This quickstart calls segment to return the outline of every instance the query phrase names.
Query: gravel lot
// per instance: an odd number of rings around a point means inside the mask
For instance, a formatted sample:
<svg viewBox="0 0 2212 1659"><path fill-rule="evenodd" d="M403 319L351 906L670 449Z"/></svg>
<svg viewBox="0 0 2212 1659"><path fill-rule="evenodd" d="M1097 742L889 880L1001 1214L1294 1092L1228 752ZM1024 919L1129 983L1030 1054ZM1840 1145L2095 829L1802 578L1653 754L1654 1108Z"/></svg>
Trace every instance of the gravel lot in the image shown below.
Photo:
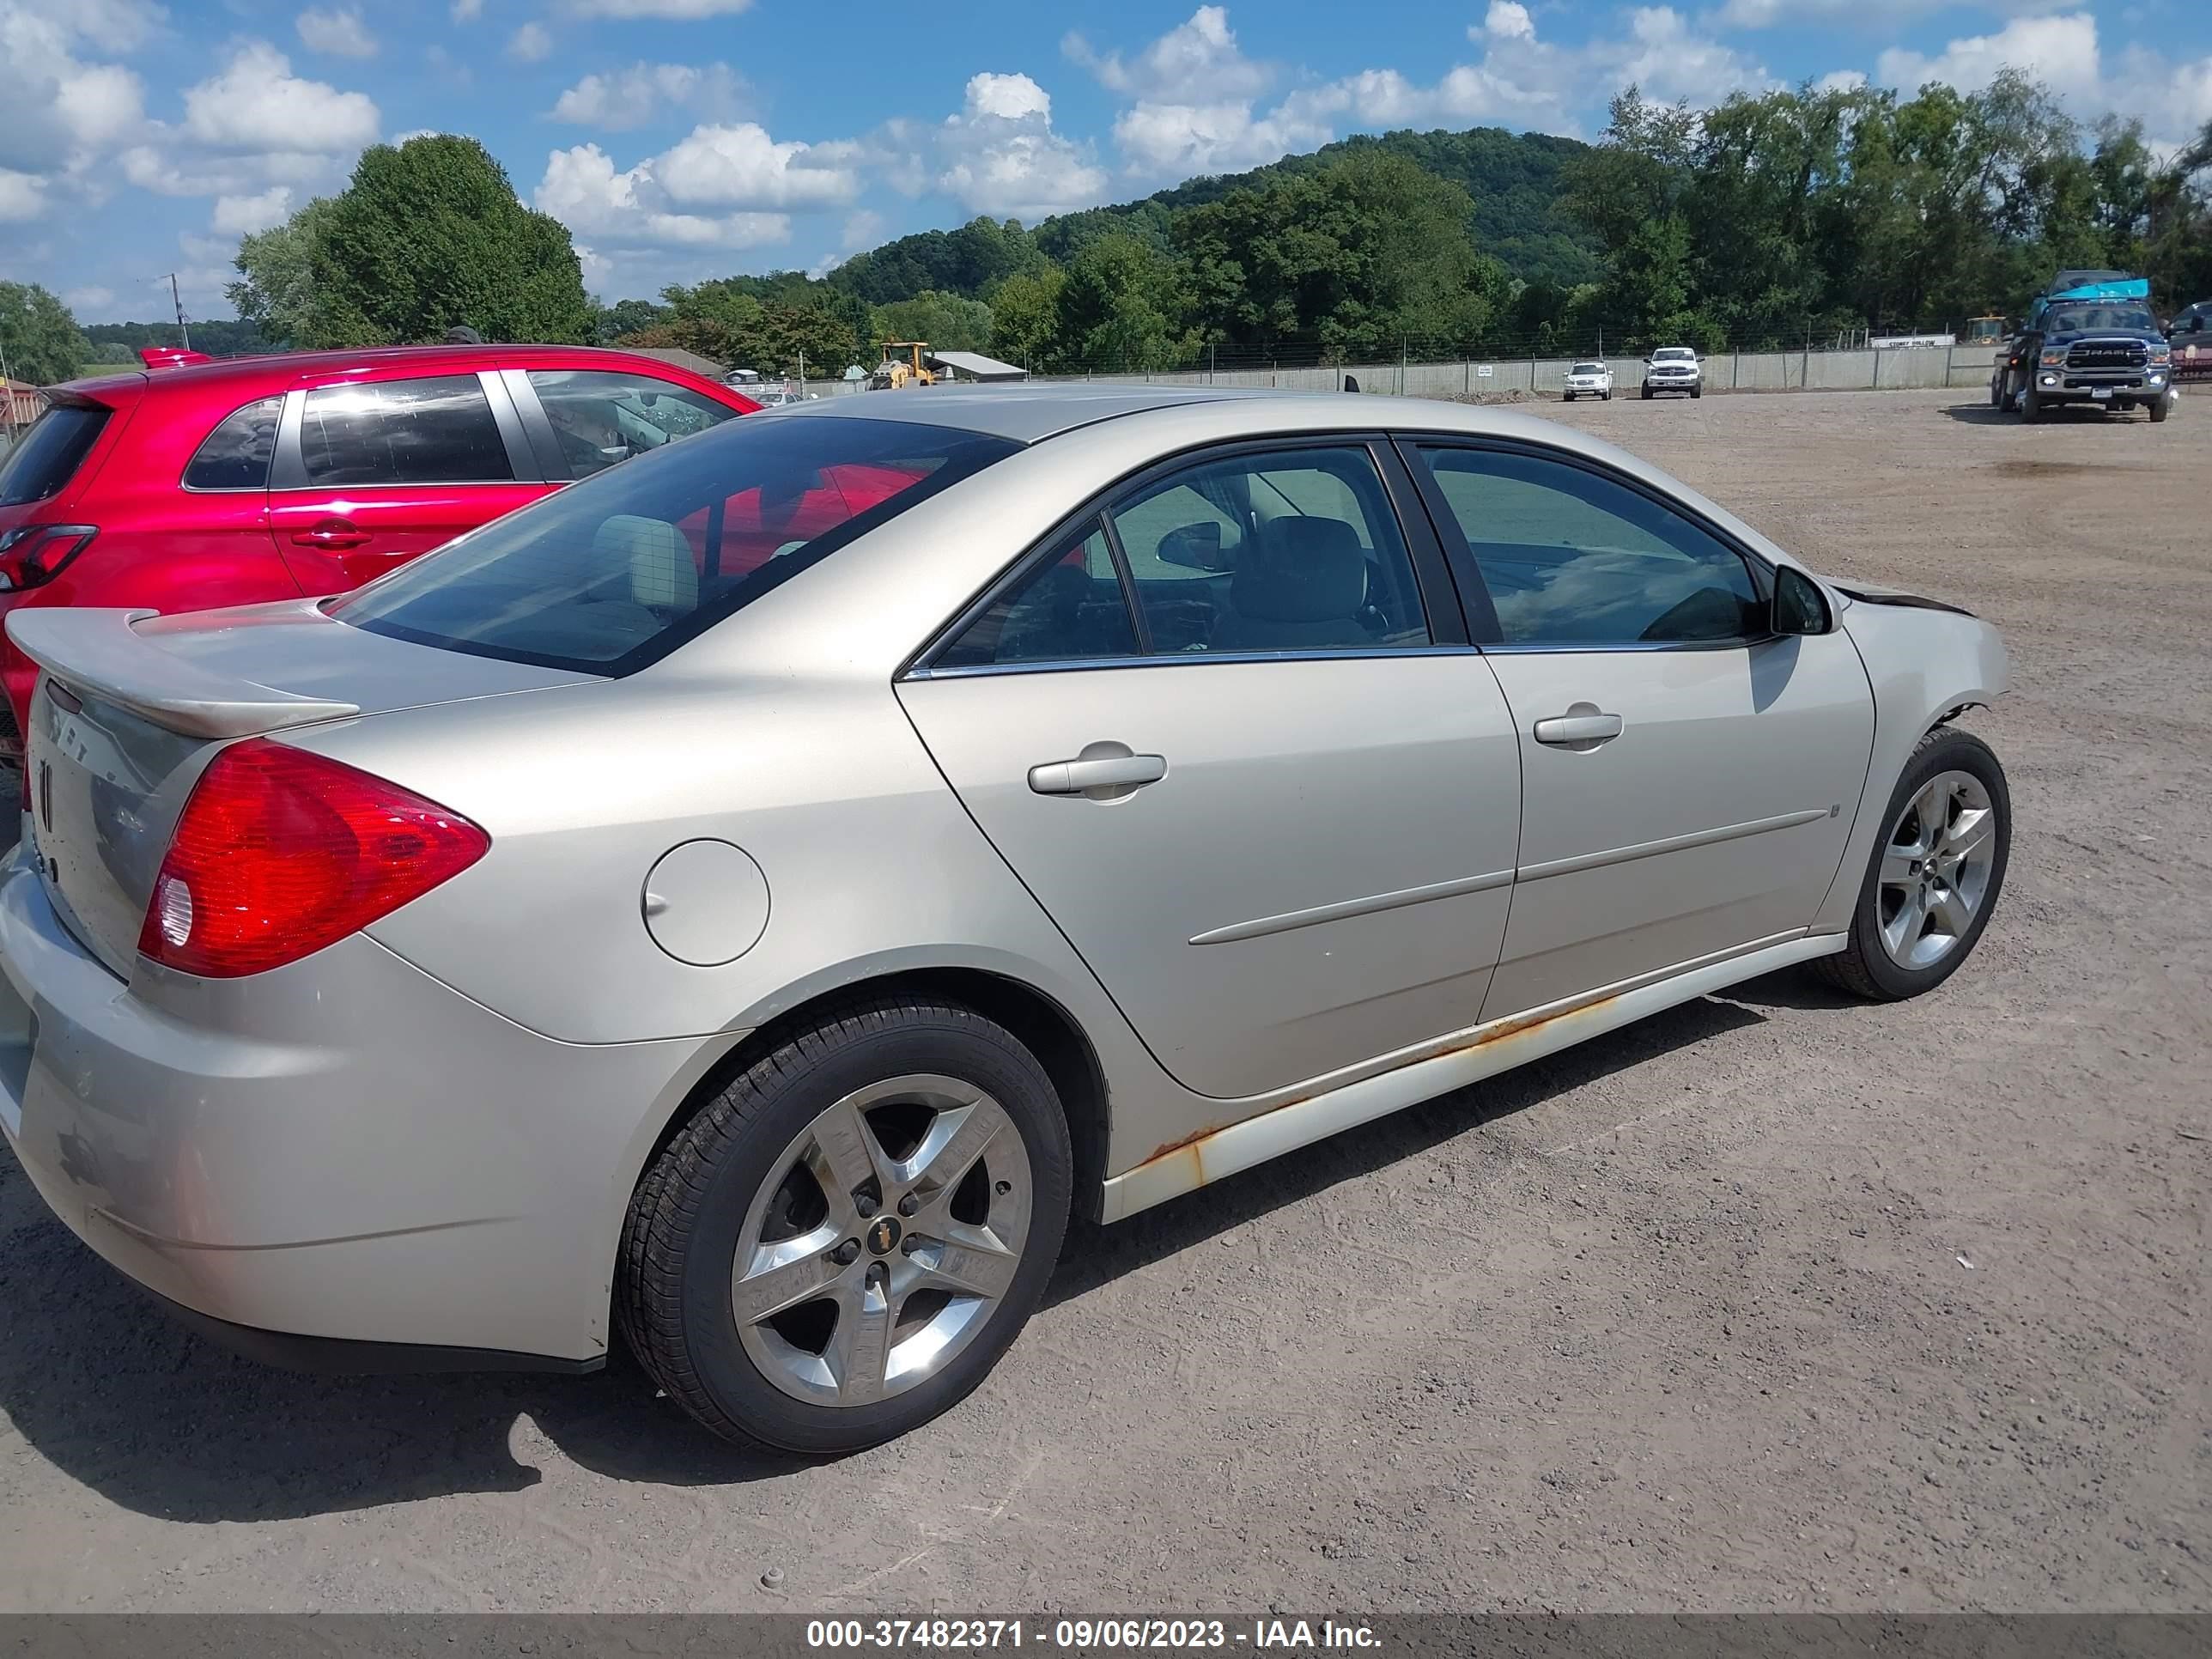
<svg viewBox="0 0 2212 1659"><path fill-rule="evenodd" d="M1540 410L1617 439L1733 507L1825 570L1958 600L2005 628L2019 689L1973 721L2009 766L2020 821L2007 893L1974 962L1936 996L1897 1008L1850 1006L1794 977L1754 982L1204 1191L1079 1245L1028 1334L975 1400L903 1443L826 1468L761 1464L708 1441L623 1364L594 1379L307 1380L237 1362L168 1328L45 1212L11 1158L0 1164L0 1609L1168 1610L1581 1608L2212 1609L2212 1451L2203 1197L2212 1170L2212 396L2190 398L2173 421L1999 422L1968 392L1728 397Z"/></svg>

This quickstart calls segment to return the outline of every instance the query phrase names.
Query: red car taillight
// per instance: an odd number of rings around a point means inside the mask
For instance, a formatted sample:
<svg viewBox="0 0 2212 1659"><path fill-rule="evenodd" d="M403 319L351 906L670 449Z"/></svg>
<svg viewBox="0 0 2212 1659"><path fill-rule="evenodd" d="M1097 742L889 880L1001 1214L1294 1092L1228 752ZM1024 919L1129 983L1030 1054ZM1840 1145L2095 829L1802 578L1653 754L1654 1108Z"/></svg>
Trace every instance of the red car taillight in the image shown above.
<svg viewBox="0 0 2212 1659"><path fill-rule="evenodd" d="M338 762L263 738L251 738L224 750L200 778L185 807L156 878L139 943L140 952L153 962L204 977L236 977L277 968L323 949L427 892L480 859L491 844L483 829L441 805Z"/></svg>
<svg viewBox="0 0 2212 1659"><path fill-rule="evenodd" d="M97 526L82 525L33 524L0 533L0 592L36 587L53 580L97 534Z"/></svg>

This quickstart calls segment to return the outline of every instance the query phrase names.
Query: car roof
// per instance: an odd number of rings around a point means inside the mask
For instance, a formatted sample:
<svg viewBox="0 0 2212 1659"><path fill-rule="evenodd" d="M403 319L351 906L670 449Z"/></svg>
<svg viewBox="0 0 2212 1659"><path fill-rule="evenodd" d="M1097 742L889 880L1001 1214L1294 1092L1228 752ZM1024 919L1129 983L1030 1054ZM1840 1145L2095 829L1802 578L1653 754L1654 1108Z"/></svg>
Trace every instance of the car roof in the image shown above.
<svg viewBox="0 0 2212 1659"><path fill-rule="evenodd" d="M473 371L495 365L525 368L534 362L618 362L657 364L665 370L677 366L621 350L576 345L483 344L442 344L341 349L246 356L154 370L137 369L65 382L60 389L95 396L102 392L173 387L181 391L210 391L245 380L288 385L296 379L331 369L370 369L399 365L432 374L442 369Z"/></svg>
<svg viewBox="0 0 2212 1659"><path fill-rule="evenodd" d="M1081 426L1155 410L1198 404L1285 396L1261 389L1164 385L1106 385L1072 382L1018 386L939 386L849 393L820 398L775 411L775 419L841 417L879 419L955 428L1029 444Z"/></svg>

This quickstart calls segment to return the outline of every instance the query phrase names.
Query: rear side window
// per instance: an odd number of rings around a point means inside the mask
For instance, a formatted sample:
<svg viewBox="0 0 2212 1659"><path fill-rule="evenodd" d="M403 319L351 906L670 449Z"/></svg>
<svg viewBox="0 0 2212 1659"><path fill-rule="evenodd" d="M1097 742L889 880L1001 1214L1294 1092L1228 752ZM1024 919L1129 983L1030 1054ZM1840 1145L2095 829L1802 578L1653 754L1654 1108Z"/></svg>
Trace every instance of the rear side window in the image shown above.
<svg viewBox="0 0 2212 1659"><path fill-rule="evenodd" d="M219 423L189 463L183 479L185 488L202 490L261 489L267 484L283 398L270 397L246 405Z"/></svg>
<svg viewBox="0 0 2212 1659"><path fill-rule="evenodd" d="M72 477L98 438L112 412L105 407L82 404L52 405L24 432L0 463L0 506L13 506L46 500L58 493Z"/></svg>
<svg viewBox="0 0 2212 1659"><path fill-rule="evenodd" d="M511 463L479 378L470 374L323 388L307 393L301 444L306 479L315 486L500 482L514 478Z"/></svg>
<svg viewBox="0 0 2212 1659"><path fill-rule="evenodd" d="M1057 554L1003 595L935 658L933 666L972 667L1132 657L1139 651L1127 604L1102 523L1095 518L1068 536Z"/></svg>
<svg viewBox="0 0 2212 1659"><path fill-rule="evenodd" d="M1007 441L947 428L866 418L738 421L592 477L473 532L333 604L329 614L362 629L440 647L591 673L621 675L645 666L859 537L1019 447Z"/></svg>

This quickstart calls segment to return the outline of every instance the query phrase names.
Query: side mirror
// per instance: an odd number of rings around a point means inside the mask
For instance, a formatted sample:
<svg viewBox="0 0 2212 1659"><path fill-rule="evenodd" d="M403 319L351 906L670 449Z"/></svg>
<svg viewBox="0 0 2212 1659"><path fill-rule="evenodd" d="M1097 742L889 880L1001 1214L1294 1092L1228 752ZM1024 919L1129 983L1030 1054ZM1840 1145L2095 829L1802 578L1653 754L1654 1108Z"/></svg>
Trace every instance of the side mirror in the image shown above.
<svg viewBox="0 0 2212 1659"><path fill-rule="evenodd" d="M1823 635L1833 629L1834 621L1824 592L1812 579L1793 567L1782 566L1777 571L1771 618L1771 631L1779 636Z"/></svg>
<svg viewBox="0 0 2212 1659"><path fill-rule="evenodd" d="M1162 563L1212 573L1231 570L1233 564L1222 546L1222 526L1211 521L1179 527L1166 533L1157 545L1156 556Z"/></svg>

